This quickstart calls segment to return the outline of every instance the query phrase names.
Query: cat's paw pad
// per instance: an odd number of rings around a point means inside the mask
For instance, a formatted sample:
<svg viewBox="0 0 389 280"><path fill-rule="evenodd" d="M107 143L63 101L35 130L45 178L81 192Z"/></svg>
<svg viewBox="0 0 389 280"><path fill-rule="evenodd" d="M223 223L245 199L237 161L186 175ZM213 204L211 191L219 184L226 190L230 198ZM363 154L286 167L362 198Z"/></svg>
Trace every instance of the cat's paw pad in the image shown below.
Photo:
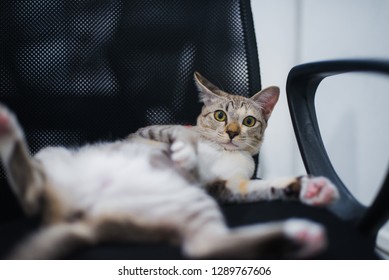
<svg viewBox="0 0 389 280"><path fill-rule="evenodd" d="M186 170L190 170L194 169L197 163L197 156L195 147L191 144L180 141L174 141L170 148L171 152L171 158L175 164Z"/></svg>
<svg viewBox="0 0 389 280"><path fill-rule="evenodd" d="M336 187L331 181L324 177L303 177L301 180L300 200L306 204L316 206L322 206L330 204L339 198L339 193Z"/></svg>
<svg viewBox="0 0 389 280"><path fill-rule="evenodd" d="M10 136L20 136L21 134L21 129L20 129L15 117L13 113L9 111L6 107L0 104L0 139L8 138Z"/></svg>
<svg viewBox="0 0 389 280"><path fill-rule="evenodd" d="M10 120L8 111L3 107L0 107L0 136L4 135L9 133L11 129Z"/></svg>
<svg viewBox="0 0 389 280"><path fill-rule="evenodd" d="M327 239L325 229L320 225L316 223L302 219L291 219L286 221L284 227L284 233L286 237L298 246L297 250L293 252L291 257L298 258L306 258L314 255L324 250L327 246Z"/></svg>

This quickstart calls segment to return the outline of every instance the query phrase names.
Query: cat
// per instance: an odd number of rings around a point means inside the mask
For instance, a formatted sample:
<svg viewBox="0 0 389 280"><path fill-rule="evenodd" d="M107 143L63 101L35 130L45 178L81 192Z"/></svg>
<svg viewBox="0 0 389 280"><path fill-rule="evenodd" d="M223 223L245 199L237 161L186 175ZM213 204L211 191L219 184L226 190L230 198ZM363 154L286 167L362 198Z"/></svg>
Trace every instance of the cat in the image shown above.
<svg viewBox="0 0 389 280"><path fill-rule="evenodd" d="M328 205L337 199L339 195L335 186L327 178L306 176L273 180L251 180L255 167L253 157L259 152L270 116L279 96L279 88L274 86L266 88L249 98L231 94L223 91L196 72L194 78L203 107L195 126L157 125L142 128L125 139L112 142L92 144L77 148L46 147L30 158L22 130L14 114L2 104L0 108L0 155L10 184L27 216L41 214L43 223L40 229L15 247L6 258L13 259L49 259L60 258L80 247L107 241L164 241L179 244L185 258L266 257L267 244L281 242L293 244L292 249L279 252L280 257L305 258L320 251L326 247L326 230L319 224L303 219L291 219L284 221L244 226L231 229L227 227L217 202L244 202L280 199L297 200L309 205Z"/></svg>

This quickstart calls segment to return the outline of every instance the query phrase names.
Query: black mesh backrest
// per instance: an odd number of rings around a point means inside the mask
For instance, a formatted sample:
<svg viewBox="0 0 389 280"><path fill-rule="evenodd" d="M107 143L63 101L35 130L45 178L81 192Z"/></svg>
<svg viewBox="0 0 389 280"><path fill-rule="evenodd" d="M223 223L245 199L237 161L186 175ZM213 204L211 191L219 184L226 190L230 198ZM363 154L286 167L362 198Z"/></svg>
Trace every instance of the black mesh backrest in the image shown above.
<svg viewBox="0 0 389 280"><path fill-rule="evenodd" d="M95 0L15 1L0 2L0 100L14 110L26 132L32 154L47 145L60 145L71 146L100 140L121 138L145 125L166 123L193 124L201 108L193 81L193 72L197 70L226 91L248 96L260 90L259 67L249 0L125 0L99 1Z"/></svg>

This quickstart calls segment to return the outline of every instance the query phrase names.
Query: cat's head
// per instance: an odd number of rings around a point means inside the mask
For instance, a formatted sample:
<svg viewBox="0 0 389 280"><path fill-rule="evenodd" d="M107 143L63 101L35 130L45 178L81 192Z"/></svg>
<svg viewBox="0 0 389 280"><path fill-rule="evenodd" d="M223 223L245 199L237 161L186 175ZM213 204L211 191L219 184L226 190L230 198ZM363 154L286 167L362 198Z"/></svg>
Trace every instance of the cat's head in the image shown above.
<svg viewBox="0 0 389 280"><path fill-rule="evenodd" d="M249 98L237 95L230 94L223 91L196 72L194 75L195 82L199 90L200 99L204 104L202 111L197 120L197 125L200 129L202 136L208 140L218 144L226 150L235 150L246 151L253 155L258 153L263 140L264 132L267 126L268 120L279 97L279 88L274 86L266 88Z"/></svg>

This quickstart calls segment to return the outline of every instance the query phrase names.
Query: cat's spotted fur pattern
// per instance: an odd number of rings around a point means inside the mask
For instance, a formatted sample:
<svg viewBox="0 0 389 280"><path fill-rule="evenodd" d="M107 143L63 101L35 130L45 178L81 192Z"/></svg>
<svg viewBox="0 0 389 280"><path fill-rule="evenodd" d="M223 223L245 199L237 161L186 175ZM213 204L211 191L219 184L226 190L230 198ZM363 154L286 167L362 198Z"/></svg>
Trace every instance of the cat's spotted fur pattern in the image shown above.
<svg viewBox="0 0 389 280"><path fill-rule="evenodd" d="M297 199L304 203L315 205L327 205L338 197L337 189L326 179L304 177L273 180L250 180L254 171L253 155L259 152L268 119L279 96L278 87L267 88L250 99L225 93L196 73L195 78L204 106L195 127L169 126L153 126L141 129L126 140L85 146L78 149L52 148L43 149L33 158L29 157L23 133L14 116L7 108L0 106L0 153L10 184L27 214L41 214L45 221L40 230L22 243L9 255L13 258L56 258L79 246L110 240L120 241L135 240L164 240L181 244L183 252L189 258L265 256L268 244L279 241L297 244L292 251L279 252L280 256L305 257L322 249L326 242L324 228L309 221L292 219L287 221L248 226L232 229L227 228L217 204L209 194L219 200L240 202L279 199Z"/></svg>

